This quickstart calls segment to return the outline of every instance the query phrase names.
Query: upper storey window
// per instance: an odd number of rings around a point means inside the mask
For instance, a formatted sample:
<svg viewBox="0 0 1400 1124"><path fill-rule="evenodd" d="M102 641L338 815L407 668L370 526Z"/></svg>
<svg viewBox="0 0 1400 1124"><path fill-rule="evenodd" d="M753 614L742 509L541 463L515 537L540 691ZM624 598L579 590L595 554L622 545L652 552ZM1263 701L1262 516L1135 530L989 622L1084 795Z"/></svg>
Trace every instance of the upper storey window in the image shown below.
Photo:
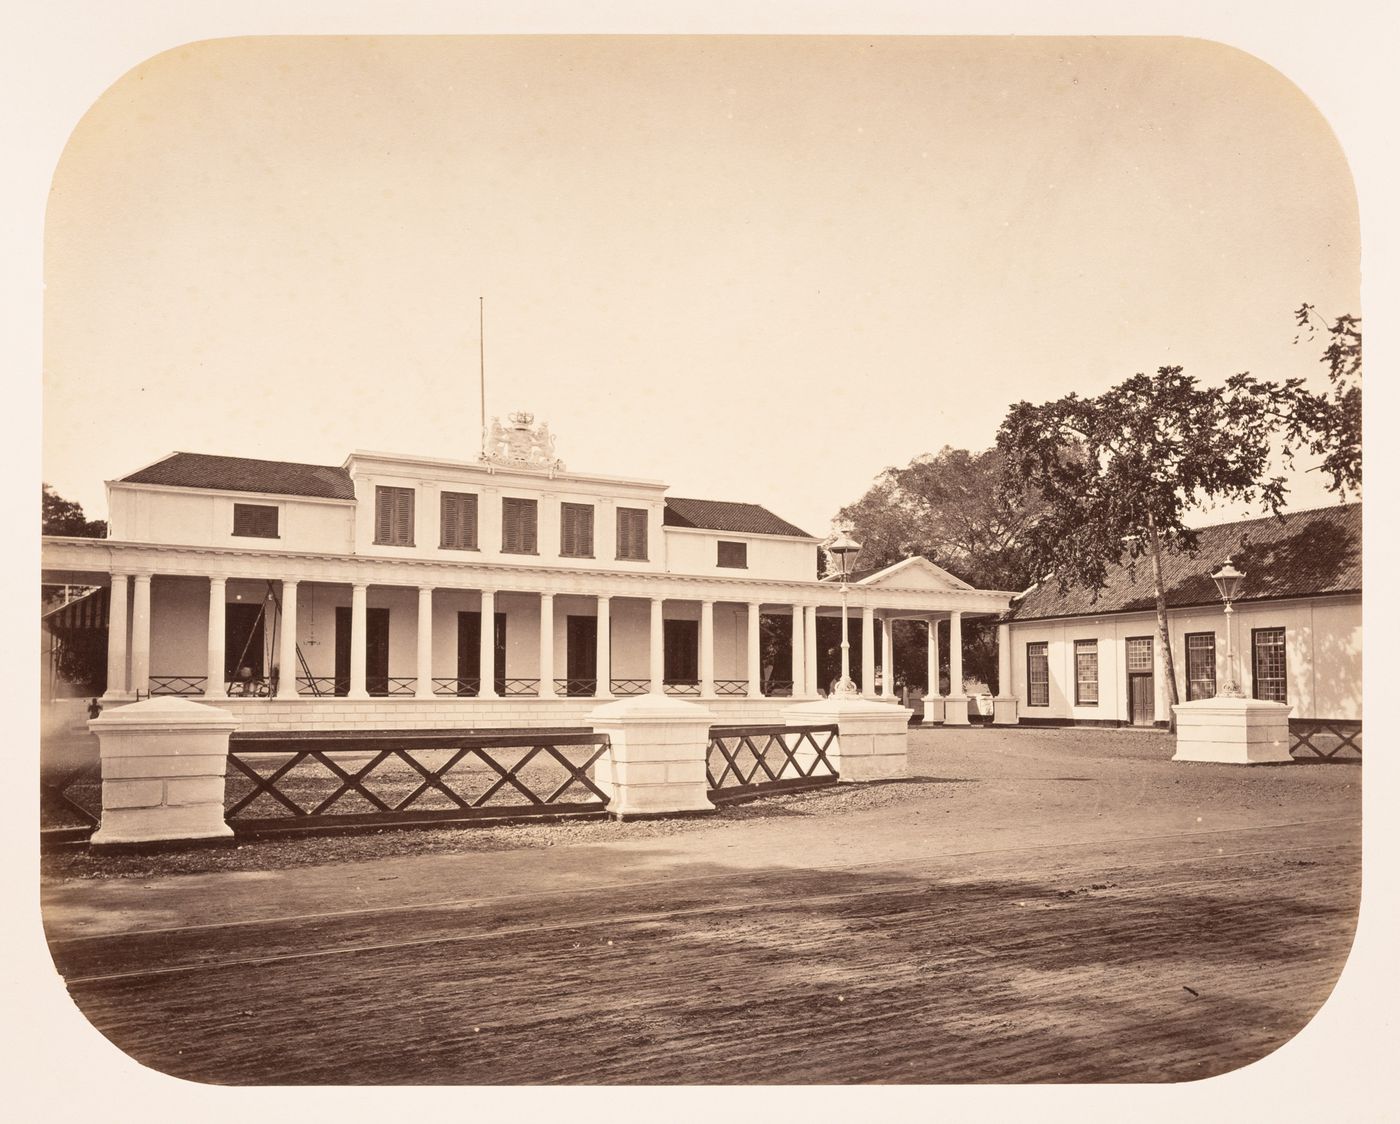
<svg viewBox="0 0 1400 1124"><path fill-rule="evenodd" d="M277 506L234 503L232 535L242 537L279 538Z"/></svg>
<svg viewBox="0 0 1400 1124"><path fill-rule="evenodd" d="M475 494L444 491L441 495L441 549L478 550L478 500Z"/></svg>
<svg viewBox="0 0 1400 1124"><path fill-rule="evenodd" d="M717 545L717 566L728 568L747 568L747 543L739 542L720 541Z"/></svg>
<svg viewBox="0 0 1400 1124"><path fill-rule="evenodd" d="M646 509L636 509L619 507L616 512L617 518L617 559L622 560L646 561L648 557L648 513Z"/></svg>
<svg viewBox="0 0 1400 1124"><path fill-rule="evenodd" d="M410 488L378 486L376 491L375 545L414 546L414 490Z"/></svg>
<svg viewBox="0 0 1400 1124"><path fill-rule="evenodd" d="M592 505L565 502L561 504L561 529L560 552L561 556L591 558L594 554L594 509Z"/></svg>
<svg viewBox="0 0 1400 1124"><path fill-rule="evenodd" d="M537 544L537 504L535 500L511 497L503 497L502 549L503 553L537 554Z"/></svg>

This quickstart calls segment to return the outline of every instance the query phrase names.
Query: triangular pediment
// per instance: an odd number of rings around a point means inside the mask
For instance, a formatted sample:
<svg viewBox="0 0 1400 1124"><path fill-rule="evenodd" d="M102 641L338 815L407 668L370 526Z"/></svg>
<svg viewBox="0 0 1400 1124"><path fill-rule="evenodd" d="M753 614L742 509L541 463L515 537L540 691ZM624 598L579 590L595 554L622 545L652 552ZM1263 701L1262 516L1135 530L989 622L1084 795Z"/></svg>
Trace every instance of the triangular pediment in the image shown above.
<svg viewBox="0 0 1400 1124"><path fill-rule="evenodd" d="M928 591L971 590L972 586L925 558L918 556L908 558L867 576L855 584L864 587Z"/></svg>

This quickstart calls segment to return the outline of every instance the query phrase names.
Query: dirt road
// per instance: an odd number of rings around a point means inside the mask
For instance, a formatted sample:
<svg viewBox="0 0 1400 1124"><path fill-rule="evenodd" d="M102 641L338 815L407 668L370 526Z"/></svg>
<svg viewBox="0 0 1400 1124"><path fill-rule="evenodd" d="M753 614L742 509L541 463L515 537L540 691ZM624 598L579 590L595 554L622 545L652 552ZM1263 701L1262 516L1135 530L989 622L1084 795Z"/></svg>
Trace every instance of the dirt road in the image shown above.
<svg viewBox="0 0 1400 1124"><path fill-rule="evenodd" d="M404 856L270 871L53 882L44 896L52 949L76 1002L95 1025L139 1061L179 1076L222 1083L757 1083L1182 1080L1223 1072L1263 1056L1294 1035L1326 998L1348 953L1359 892L1359 767L1244 768L1172 765L1166 737L1102 732L938 732L915 735L914 782L786 798L750 815L659 834L609 835L610 824L577 825L564 846Z"/></svg>

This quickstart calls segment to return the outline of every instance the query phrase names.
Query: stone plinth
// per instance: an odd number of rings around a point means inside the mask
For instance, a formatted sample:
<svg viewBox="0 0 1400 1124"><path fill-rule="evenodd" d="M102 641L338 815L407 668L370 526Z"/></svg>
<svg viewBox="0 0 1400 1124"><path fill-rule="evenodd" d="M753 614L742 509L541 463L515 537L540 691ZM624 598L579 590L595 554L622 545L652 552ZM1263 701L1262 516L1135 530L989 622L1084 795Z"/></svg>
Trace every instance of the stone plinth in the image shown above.
<svg viewBox="0 0 1400 1124"><path fill-rule="evenodd" d="M715 808L708 796L706 760L713 713L704 706L663 695L644 695L622 699L593 708L587 717L587 723L610 739L611 749L594 767L597 786L610 793L609 814L618 819L647 818L671 814L713 812Z"/></svg>
<svg viewBox="0 0 1400 1124"><path fill-rule="evenodd" d="M1014 725L1018 723L1019 719L1018 713L1019 701L1015 696L999 696L993 699L993 716L992 720L994 725Z"/></svg>
<svg viewBox="0 0 1400 1124"><path fill-rule="evenodd" d="M940 696L925 696L923 703L923 723L943 723L945 715L944 698Z"/></svg>
<svg viewBox="0 0 1400 1124"><path fill-rule="evenodd" d="M854 782L903 778L908 776L908 721L913 711L902 706L859 699L832 698L789 706L782 711L783 720L790 725L813 725L836 724L840 731L828 757L837 768L842 782Z"/></svg>
<svg viewBox="0 0 1400 1124"><path fill-rule="evenodd" d="M1177 746L1173 760L1243 764L1291 762L1288 717L1291 708L1286 704L1251 699L1218 697L1179 704L1174 707L1177 727Z"/></svg>
<svg viewBox="0 0 1400 1124"><path fill-rule="evenodd" d="M102 812L100 825L90 841L96 847L170 841L229 838L233 833L224 820L224 798L229 736L239 723L229 712L180 698L164 697L108 709L87 724L98 737L102 771Z"/></svg>
<svg viewBox="0 0 1400 1124"><path fill-rule="evenodd" d="M944 718L944 724L952 726L964 726L969 725L969 699L966 695L956 696L950 696L945 697Z"/></svg>

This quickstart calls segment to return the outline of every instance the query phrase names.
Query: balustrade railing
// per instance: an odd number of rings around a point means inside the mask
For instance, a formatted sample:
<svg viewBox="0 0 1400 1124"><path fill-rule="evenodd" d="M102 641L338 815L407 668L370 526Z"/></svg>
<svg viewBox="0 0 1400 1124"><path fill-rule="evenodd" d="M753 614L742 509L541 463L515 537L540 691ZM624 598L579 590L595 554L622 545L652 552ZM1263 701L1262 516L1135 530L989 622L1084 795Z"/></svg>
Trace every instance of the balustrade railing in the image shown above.
<svg viewBox="0 0 1400 1124"><path fill-rule="evenodd" d="M715 684L715 692L717 696L726 697L747 695L748 680L726 679L716 679Z"/></svg>
<svg viewBox="0 0 1400 1124"><path fill-rule="evenodd" d="M208 680L207 676L150 676L148 695L153 696L174 696L189 697L200 696L204 694Z"/></svg>
<svg viewBox="0 0 1400 1124"><path fill-rule="evenodd" d="M611 691L614 696L625 697L640 695L648 693L650 689L650 679L611 679Z"/></svg>
<svg viewBox="0 0 1400 1124"><path fill-rule="evenodd" d="M436 678L432 679L434 696L476 697L479 693L481 680L473 676L472 678Z"/></svg>
<svg viewBox="0 0 1400 1124"><path fill-rule="evenodd" d="M598 681L596 678L555 678L553 682L556 693L569 697L591 697L596 694Z"/></svg>

